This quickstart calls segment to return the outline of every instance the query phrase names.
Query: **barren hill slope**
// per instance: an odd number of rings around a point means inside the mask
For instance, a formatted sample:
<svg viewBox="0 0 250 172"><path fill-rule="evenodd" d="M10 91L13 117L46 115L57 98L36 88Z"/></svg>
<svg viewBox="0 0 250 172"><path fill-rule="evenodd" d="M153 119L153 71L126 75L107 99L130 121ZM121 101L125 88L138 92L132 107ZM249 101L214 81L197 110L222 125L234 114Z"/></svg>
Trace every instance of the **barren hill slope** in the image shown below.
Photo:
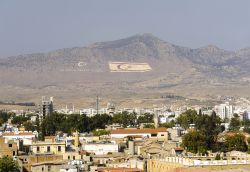
<svg viewBox="0 0 250 172"><path fill-rule="evenodd" d="M86 47L67 48L45 53L23 55L0 59L0 94L2 100L34 100L39 99L43 95L50 95L67 100L85 99L100 94L111 99L158 96L167 92L189 96L205 96L222 94L244 95L250 93L249 85L250 77L250 49L244 49L237 51L226 51L212 45L196 49L192 49L171 44L159 39L151 34L142 34L119 40L107 42L96 43ZM138 71L132 71L136 68L143 68L146 64L152 69L146 72ZM114 72L110 71L110 65L115 65L120 72Z"/></svg>

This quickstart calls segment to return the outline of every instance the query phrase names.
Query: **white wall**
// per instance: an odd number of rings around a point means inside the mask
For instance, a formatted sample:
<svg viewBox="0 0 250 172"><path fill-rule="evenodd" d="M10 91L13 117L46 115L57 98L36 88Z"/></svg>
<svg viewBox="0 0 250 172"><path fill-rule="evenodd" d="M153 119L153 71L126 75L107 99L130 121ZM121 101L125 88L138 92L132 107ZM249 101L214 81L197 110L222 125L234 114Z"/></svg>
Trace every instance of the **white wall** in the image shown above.
<svg viewBox="0 0 250 172"><path fill-rule="evenodd" d="M82 146L83 150L86 150L88 152L92 152L96 154L97 155L101 155L106 154L110 152L118 152L118 144L94 144L90 143L92 144L86 144Z"/></svg>

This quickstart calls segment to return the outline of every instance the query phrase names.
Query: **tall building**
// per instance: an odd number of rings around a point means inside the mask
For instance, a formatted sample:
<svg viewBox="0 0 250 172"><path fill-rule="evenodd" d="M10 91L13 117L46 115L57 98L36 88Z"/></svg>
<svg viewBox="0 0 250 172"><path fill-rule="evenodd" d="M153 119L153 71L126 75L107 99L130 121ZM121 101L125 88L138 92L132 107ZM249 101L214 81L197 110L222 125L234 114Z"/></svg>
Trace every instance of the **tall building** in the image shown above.
<svg viewBox="0 0 250 172"><path fill-rule="evenodd" d="M115 105L113 103L109 102L107 105L107 114L112 115L114 115L115 111Z"/></svg>
<svg viewBox="0 0 250 172"><path fill-rule="evenodd" d="M227 102L224 104L216 105L214 111L215 109L216 114L223 120L225 119L229 119L229 120L233 117L234 111L234 107Z"/></svg>
<svg viewBox="0 0 250 172"><path fill-rule="evenodd" d="M42 104L40 108L40 113L44 119L46 115L47 116L48 114L53 112L53 97L50 97L50 99L46 99L46 98L44 95L42 98Z"/></svg>

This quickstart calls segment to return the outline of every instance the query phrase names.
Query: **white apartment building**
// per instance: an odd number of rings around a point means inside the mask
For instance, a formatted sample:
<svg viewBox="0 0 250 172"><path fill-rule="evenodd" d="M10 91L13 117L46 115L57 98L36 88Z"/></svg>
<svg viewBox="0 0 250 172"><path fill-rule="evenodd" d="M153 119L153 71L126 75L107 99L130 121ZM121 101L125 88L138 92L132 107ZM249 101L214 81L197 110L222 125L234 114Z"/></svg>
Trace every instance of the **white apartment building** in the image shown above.
<svg viewBox="0 0 250 172"><path fill-rule="evenodd" d="M82 149L86 151L91 153L95 153L95 155L102 155L110 153L118 152L118 144L114 142L89 142L91 143L86 143L82 145Z"/></svg>
<svg viewBox="0 0 250 172"><path fill-rule="evenodd" d="M227 102L224 104L216 105L214 111L215 109L216 114L223 120L225 119L229 119L229 120L233 117L234 111L234 107Z"/></svg>
<svg viewBox="0 0 250 172"><path fill-rule="evenodd" d="M31 132L23 132L19 133L3 133L1 137L5 138L5 141L14 140L23 140L23 145L31 145L36 136L36 135Z"/></svg>
<svg viewBox="0 0 250 172"><path fill-rule="evenodd" d="M97 110L93 108L89 108L87 109L80 109L80 111L79 111L81 115L84 114L86 114L88 117L92 117L96 115L97 114ZM109 114L109 110L108 112L107 108L102 108L98 110L98 114Z"/></svg>
<svg viewBox="0 0 250 172"><path fill-rule="evenodd" d="M111 138L125 138L129 136L134 137L147 137L151 139L161 140L166 141L164 140L168 140L168 134L167 129L162 127L163 128L157 128L151 129L153 128L136 129L123 129L111 130Z"/></svg>

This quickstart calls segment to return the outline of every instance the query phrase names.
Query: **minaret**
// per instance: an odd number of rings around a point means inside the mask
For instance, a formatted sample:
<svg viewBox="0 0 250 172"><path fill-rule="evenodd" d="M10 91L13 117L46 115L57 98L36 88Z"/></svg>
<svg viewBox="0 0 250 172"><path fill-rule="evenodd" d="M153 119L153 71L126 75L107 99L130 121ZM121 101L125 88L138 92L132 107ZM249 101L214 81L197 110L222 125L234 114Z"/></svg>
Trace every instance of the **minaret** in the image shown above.
<svg viewBox="0 0 250 172"><path fill-rule="evenodd" d="M158 128L158 122L159 124L158 115L156 112L154 115L154 124L155 128Z"/></svg>
<svg viewBox="0 0 250 172"><path fill-rule="evenodd" d="M76 129L74 140L74 145L75 147L79 147L79 134L77 130Z"/></svg>

